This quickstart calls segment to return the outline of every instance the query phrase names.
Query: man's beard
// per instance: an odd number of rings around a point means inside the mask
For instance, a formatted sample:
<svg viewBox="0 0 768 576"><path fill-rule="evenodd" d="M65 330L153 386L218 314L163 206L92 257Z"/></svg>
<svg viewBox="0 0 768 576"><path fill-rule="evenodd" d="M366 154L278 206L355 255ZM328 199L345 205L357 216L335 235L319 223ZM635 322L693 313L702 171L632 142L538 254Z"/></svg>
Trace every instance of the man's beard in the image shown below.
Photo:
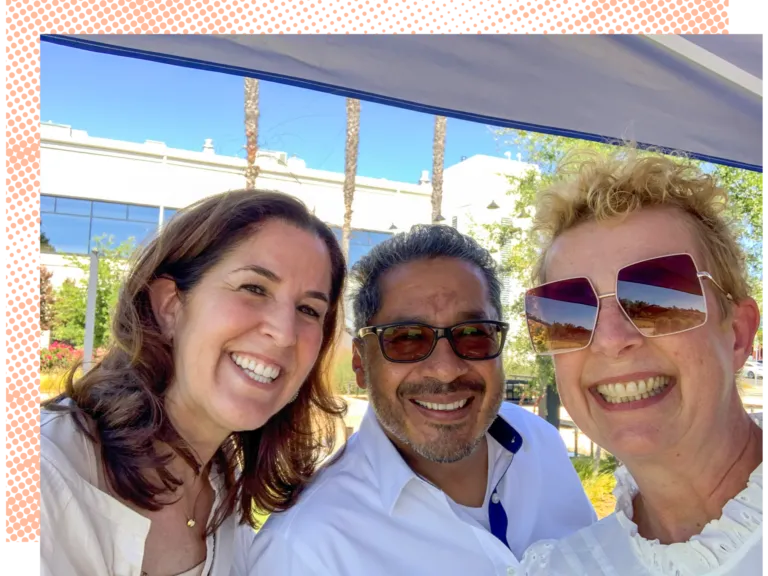
<svg viewBox="0 0 768 576"><path fill-rule="evenodd" d="M457 462L469 456L476 450L496 416L503 400L502 385L492 386L490 391L483 380L462 378L446 383L433 379L425 379L419 382L405 382L397 388L397 397L453 393L463 391L475 392L473 402L479 402L481 407L487 394L491 394L491 401L488 405L487 412L478 411L478 420L469 423L451 424L429 424L438 431L439 439L431 442L416 442L408 437L404 410L397 400L391 400L383 394L372 380L370 370L366 369L365 376L370 403L380 424L390 435L422 457L435 463L450 463ZM462 429L477 428L476 434L468 438L459 436Z"/></svg>

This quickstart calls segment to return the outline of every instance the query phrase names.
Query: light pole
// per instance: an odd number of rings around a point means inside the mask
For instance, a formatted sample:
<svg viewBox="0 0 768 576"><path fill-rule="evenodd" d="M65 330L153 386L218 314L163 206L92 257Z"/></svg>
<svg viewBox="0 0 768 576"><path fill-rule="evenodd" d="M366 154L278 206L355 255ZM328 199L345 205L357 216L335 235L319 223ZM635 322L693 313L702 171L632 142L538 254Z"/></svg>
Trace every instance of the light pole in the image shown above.
<svg viewBox="0 0 768 576"><path fill-rule="evenodd" d="M90 368L93 358L93 350L95 329L98 274L98 264L99 258L98 251L94 249L90 254L89 274L87 294L83 363L83 371L85 372Z"/></svg>

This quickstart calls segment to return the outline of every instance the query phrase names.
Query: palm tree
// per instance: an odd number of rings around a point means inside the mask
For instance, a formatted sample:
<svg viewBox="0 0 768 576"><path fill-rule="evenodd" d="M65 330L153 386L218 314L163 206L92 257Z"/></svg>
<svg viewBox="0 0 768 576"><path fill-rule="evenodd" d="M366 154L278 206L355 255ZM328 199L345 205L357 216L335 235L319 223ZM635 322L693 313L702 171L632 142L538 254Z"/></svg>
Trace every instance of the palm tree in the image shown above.
<svg viewBox="0 0 768 576"><path fill-rule="evenodd" d="M244 103L246 142L247 164L245 172L246 184L246 189L253 190L256 186L256 180L259 170L256 164L256 159L258 143L259 87L258 80L253 78L245 78L244 83Z"/></svg>
<svg viewBox="0 0 768 576"><path fill-rule="evenodd" d="M352 98L346 98L347 123L345 153L345 172L343 189L344 203L344 216L342 230L342 248L345 258L349 261L349 247L351 232L352 206L354 197L359 143L360 113L360 101Z"/></svg>
<svg viewBox="0 0 768 576"><path fill-rule="evenodd" d="M431 200L432 206L432 224L437 223L441 215L443 176L447 118L443 116L435 116L435 122L433 144L433 159L432 192Z"/></svg>

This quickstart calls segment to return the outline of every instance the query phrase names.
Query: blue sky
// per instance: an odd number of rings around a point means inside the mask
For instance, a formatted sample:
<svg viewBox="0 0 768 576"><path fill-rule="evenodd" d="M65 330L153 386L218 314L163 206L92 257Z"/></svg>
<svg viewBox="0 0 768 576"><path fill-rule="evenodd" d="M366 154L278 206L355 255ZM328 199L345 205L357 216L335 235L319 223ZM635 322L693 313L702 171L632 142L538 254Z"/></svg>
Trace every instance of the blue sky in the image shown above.
<svg viewBox="0 0 768 576"><path fill-rule="evenodd" d="M90 52L41 42L41 121L66 124L95 136L137 142L156 139L176 148L200 150L206 138L212 138L218 154L244 157L243 98L243 80L239 77ZM304 159L308 167L343 172L345 131L345 101L342 97L261 81L259 144L262 148L284 151ZM434 116L362 101L358 175L416 183L422 170L431 170ZM489 126L455 119L448 119L445 166L455 164L464 156L483 154L498 156L511 149L497 139Z"/></svg>

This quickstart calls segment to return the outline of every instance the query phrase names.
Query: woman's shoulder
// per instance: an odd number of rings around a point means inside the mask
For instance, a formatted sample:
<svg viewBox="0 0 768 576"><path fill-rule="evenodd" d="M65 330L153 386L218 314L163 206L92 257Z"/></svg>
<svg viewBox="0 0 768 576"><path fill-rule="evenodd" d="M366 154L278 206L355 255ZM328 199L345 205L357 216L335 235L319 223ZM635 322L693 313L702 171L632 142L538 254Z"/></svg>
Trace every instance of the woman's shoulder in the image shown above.
<svg viewBox="0 0 768 576"><path fill-rule="evenodd" d="M96 484L98 480L96 450L93 442L84 432L75 420L74 405L70 399L62 399L54 408L46 407L40 409L40 455L42 460L65 476L75 475L92 484Z"/></svg>

